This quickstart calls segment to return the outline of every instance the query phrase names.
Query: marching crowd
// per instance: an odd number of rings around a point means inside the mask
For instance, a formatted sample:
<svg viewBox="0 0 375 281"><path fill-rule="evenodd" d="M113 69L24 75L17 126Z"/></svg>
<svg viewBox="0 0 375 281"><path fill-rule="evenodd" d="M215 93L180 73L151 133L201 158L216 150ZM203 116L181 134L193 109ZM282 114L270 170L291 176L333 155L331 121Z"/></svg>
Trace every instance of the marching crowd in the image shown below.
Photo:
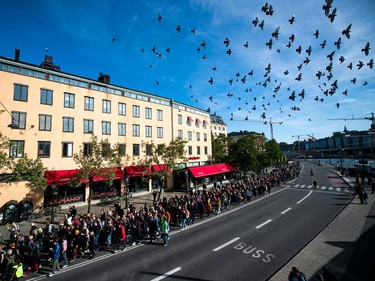
<svg viewBox="0 0 375 281"><path fill-rule="evenodd" d="M21 233L16 223L12 223L8 228L9 232L8 246L3 249L0 246L0 272L1 280L14 280L31 273L40 271L42 266L52 266L52 271L49 276L58 273L61 267L65 268L70 263L81 257L93 258L97 251L106 250L117 251L125 249L127 245L133 245L145 242L153 243L153 241L162 239L162 244L167 247L169 238L169 225L184 230L197 219L220 213L231 206L246 203L257 197L269 194L273 187L279 186L283 182L299 175L299 165L278 164L271 172L265 172L258 174L249 174L237 181L222 183L215 183L211 189L191 190L187 195L165 197L151 206L144 205L138 209L131 203L127 209L121 207L120 203L116 202L112 208L102 208L100 214L77 214L77 210L73 205L69 210L62 221L56 227L47 217L44 227L38 227L35 223L31 223L29 234Z"/></svg>

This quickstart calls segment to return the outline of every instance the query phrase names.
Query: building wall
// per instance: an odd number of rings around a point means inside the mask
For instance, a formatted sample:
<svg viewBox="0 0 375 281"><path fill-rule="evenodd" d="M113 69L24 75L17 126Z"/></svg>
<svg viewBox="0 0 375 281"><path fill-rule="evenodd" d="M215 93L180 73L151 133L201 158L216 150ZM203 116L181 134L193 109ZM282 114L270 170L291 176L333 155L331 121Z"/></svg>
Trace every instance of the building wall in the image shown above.
<svg viewBox="0 0 375 281"><path fill-rule="evenodd" d="M0 100L3 104L0 116L0 131L11 140L25 141L25 147L24 151L29 157L34 159L40 156L38 152L38 141L50 142L50 157L41 157L45 167L49 170L65 170L78 168L71 157L62 157L62 148L64 141L73 143L73 154L78 153L84 143L90 141L91 132L84 133L84 119L93 120L93 133L100 140L108 139L112 146L116 143L126 144L126 156L123 160L125 166L135 165L140 158L144 156L142 150L140 156L133 156L133 144L140 144L151 141L155 144L168 143L182 133L182 138L188 140L188 131L192 132L192 139L188 141L187 150L189 145L193 147L192 155L187 156L195 156L188 162L200 165L208 162L212 154L211 149L210 116L207 111L170 100L166 98L113 85L106 84L93 80L74 75L45 69L34 65L18 62L0 57ZM13 114L17 112L26 113L26 129L12 129L6 126L12 122L12 116L6 112L7 110ZM27 87L28 91L27 101L20 101L14 100L15 85L22 85ZM47 131L40 130L39 115L47 115L52 117L51 130ZM41 104L41 89L46 89L53 92L53 100L52 105ZM74 119L74 130L70 132L63 132L63 117L68 117ZM74 95L74 108L64 107L65 92ZM85 110L85 97L93 98L94 104L94 110ZM102 122L110 122L111 134L102 134ZM126 136L119 135L118 123L126 123ZM103 101L110 102L111 113L103 113ZM118 108L119 103L124 103L126 107L126 115L120 115ZM133 136L133 125L139 125L140 132L139 136ZM138 107L140 116L134 116L132 107ZM162 128L162 136L158 137L158 129ZM187 123L188 117L195 121L191 124ZM151 133L146 137L146 125ZM180 114L182 118L182 123L178 121ZM196 140L199 132L201 140ZM149 114L146 119L146 110ZM199 156L197 148L200 147ZM203 138L206 133L207 139Z"/></svg>

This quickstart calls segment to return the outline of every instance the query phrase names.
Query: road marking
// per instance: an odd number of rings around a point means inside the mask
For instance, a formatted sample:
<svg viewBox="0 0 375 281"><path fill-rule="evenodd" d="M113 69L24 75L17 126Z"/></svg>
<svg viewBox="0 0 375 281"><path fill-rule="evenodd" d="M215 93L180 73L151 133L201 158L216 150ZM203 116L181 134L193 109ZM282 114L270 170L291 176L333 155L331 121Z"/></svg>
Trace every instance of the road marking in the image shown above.
<svg viewBox="0 0 375 281"><path fill-rule="evenodd" d="M312 191L310 191L307 195L297 202L296 204L299 204L309 196L311 195Z"/></svg>
<svg viewBox="0 0 375 281"><path fill-rule="evenodd" d="M167 272L160 276L151 280L152 281L158 281L164 279L169 276L181 270L182 268L183 267L178 267L174 269L168 272Z"/></svg>
<svg viewBox="0 0 375 281"><path fill-rule="evenodd" d="M233 239L214 249L212 250L215 252L216 252L231 244L240 239L240 237L237 237Z"/></svg>
<svg viewBox="0 0 375 281"><path fill-rule="evenodd" d="M311 189L312 185L308 185L307 188L310 189Z"/></svg>
<svg viewBox="0 0 375 281"><path fill-rule="evenodd" d="M301 185L300 188L303 188L307 185Z"/></svg>
<svg viewBox="0 0 375 281"><path fill-rule="evenodd" d="M297 184L296 183L295 187L299 187L301 185Z"/></svg>
<svg viewBox="0 0 375 281"><path fill-rule="evenodd" d="M326 188L326 186L322 186L321 189L321 190L325 190Z"/></svg>
<svg viewBox="0 0 375 281"><path fill-rule="evenodd" d="M347 188L346 189L345 187L344 192L348 192L347 193L351 191Z"/></svg>
<svg viewBox="0 0 375 281"><path fill-rule="evenodd" d="M341 191L341 188L336 188L336 191Z"/></svg>
<svg viewBox="0 0 375 281"><path fill-rule="evenodd" d="M281 214L285 214L287 212L292 209L290 206L289 208L281 212Z"/></svg>
<svg viewBox="0 0 375 281"><path fill-rule="evenodd" d="M256 225L256 229L258 229L271 222L273 220L270 219L261 224L257 226Z"/></svg>
<svg viewBox="0 0 375 281"><path fill-rule="evenodd" d="M333 187L329 187L329 190L332 191L333 191Z"/></svg>

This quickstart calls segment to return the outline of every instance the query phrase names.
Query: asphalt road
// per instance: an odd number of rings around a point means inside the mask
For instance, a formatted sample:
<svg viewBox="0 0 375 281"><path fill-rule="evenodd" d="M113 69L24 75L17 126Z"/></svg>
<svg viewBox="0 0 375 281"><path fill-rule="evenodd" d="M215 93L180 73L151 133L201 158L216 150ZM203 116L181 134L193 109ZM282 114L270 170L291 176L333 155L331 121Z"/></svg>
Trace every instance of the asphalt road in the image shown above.
<svg viewBox="0 0 375 281"><path fill-rule="evenodd" d="M177 231L173 233L167 247L163 247L161 240L154 243L128 247L126 251L114 254L108 253L95 259L78 264L73 264L52 278L56 280L163 280L266 280L296 254L323 229L327 224L333 220L352 198L352 194L337 192L314 190L310 188L287 188L274 193L254 202L245 204L225 212L220 215L193 225L184 231ZM337 187L345 185L341 179L321 166L314 165L314 177L318 180L318 185L323 184ZM301 185L311 185L310 167L308 162L303 170L302 175L295 183ZM41 275L38 280L46 277Z"/></svg>

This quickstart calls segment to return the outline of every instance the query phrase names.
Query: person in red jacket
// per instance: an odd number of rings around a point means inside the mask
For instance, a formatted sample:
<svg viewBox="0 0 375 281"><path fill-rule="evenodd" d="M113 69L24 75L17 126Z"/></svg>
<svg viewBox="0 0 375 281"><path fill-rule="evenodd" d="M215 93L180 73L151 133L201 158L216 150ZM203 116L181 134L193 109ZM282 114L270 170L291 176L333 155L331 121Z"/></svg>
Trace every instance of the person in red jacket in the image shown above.
<svg viewBox="0 0 375 281"><path fill-rule="evenodd" d="M122 220L119 224L117 237L118 237L117 245L117 249L116 249L118 252L121 244L123 247L122 251L124 251L126 247L126 233L124 223Z"/></svg>

